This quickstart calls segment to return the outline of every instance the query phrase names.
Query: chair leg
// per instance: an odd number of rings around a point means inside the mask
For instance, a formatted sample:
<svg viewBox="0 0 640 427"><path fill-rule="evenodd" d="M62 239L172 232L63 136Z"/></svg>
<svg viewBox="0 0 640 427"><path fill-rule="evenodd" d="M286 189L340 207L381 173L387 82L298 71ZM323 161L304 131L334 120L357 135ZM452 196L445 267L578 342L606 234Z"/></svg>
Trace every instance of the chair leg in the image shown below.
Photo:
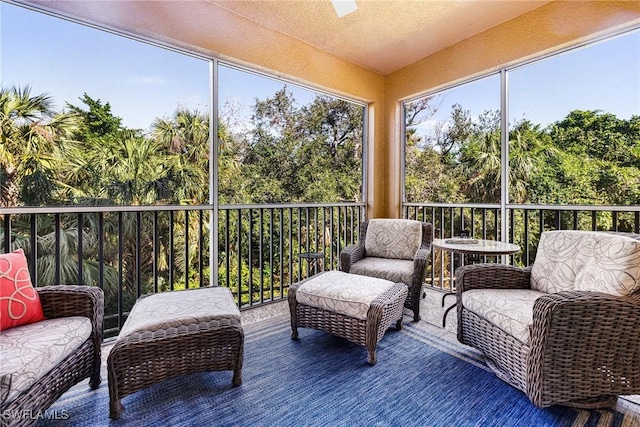
<svg viewBox="0 0 640 427"><path fill-rule="evenodd" d="M397 330L401 330L402 328L402 316L401 319L400 317L396 323L396 328Z"/></svg>
<svg viewBox="0 0 640 427"><path fill-rule="evenodd" d="M373 349L368 349L368 355L367 362L371 365L372 365L376 364L377 360L376 357L376 352L375 348Z"/></svg>
<svg viewBox="0 0 640 427"><path fill-rule="evenodd" d="M412 306L411 308L413 312L413 318L414 322L418 322L421 320L420 311L420 304L421 298L420 298L422 291L421 289L419 293L415 294L415 295L412 299Z"/></svg>
<svg viewBox="0 0 640 427"><path fill-rule="evenodd" d="M122 400L118 399L114 401L110 401L110 410L109 417L112 419L117 419L121 416L125 409L123 405L122 406L121 401Z"/></svg>
<svg viewBox="0 0 640 427"><path fill-rule="evenodd" d="M97 389L102 381L100 369L101 367L101 353L102 352L98 351L94 353L94 365L92 375L91 373L89 384L91 389Z"/></svg>
<svg viewBox="0 0 640 427"><path fill-rule="evenodd" d="M233 376L232 383L234 387L240 386L242 383L242 378L241 369L236 369L235 371L234 369L234 374Z"/></svg>
<svg viewBox="0 0 640 427"><path fill-rule="evenodd" d="M98 373L97 375L93 374L90 378L89 384L91 389L97 389L101 383L101 379L102 381L100 374Z"/></svg>

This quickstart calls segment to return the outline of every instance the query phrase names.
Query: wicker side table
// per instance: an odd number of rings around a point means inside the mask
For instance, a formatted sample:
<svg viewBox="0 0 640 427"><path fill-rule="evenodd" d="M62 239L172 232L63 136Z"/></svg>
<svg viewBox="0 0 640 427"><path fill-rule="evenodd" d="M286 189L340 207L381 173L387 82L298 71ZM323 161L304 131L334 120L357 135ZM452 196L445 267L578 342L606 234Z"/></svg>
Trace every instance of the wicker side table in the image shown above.
<svg viewBox="0 0 640 427"><path fill-rule="evenodd" d="M115 344L109 354L107 363L110 403L110 418L117 419L124 411L121 398L164 380L186 374L196 372L230 370L234 371L232 382L235 387L242 383L241 371L243 362L244 334L238 309L228 288L211 287L156 294L140 298L134 306Z"/></svg>
<svg viewBox="0 0 640 427"><path fill-rule="evenodd" d="M368 355L367 360L369 364L375 364L377 360L376 355L376 347L388 328L395 323L397 330L402 329L402 322L404 302L408 294L407 286L401 283L393 283L389 289L378 295L370 304L365 319L361 319L323 308L301 303L296 298L297 291L306 283L326 274L334 275L339 280L357 280L365 286L367 281L379 281L380 279L340 272L323 272L290 286L288 297L291 319L292 339L298 339L298 327L304 327L321 330L348 340L367 349Z"/></svg>

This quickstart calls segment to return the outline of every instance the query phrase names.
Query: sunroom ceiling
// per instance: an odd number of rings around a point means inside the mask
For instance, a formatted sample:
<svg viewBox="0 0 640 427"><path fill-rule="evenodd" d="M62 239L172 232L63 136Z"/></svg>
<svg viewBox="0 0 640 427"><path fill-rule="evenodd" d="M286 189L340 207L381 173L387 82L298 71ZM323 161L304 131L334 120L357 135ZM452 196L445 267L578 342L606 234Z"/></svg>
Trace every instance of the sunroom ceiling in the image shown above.
<svg viewBox="0 0 640 427"><path fill-rule="evenodd" d="M503 1L481 0L356 0L358 10L339 19L329 0L240 1L218 0L209 0L212 6L225 9L264 26L291 36L341 58L382 74L387 74L490 28L512 19L549 2L538 0Z"/></svg>
<svg viewBox="0 0 640 427"><path fill-rule="evenodd" d="M250 21L255 24L299 40L338 57L384 75L390 73L481 32L517 17L551 1L541 0L356 0L358 10L341 18L338 17L330 0L159 0L147 1L125 0L95 1L45 0L25 1L115 28L130 27L137 19L141 22L160 19L169 21L176 17L175 8L180 7L180 19L189 31L197 31L197 22L218 22L224 27L233 28L230 15L241 21ZM191 14L193 19L184 21Z"/></svg>

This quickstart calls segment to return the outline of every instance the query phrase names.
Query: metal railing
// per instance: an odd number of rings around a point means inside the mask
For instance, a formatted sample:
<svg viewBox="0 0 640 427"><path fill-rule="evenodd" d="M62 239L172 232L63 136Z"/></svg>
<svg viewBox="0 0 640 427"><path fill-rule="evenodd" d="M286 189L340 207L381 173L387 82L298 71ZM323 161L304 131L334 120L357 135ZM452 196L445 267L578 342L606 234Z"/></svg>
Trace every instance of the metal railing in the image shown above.
<svg viewBox="0 0 640 427"><path fill-rule="evenodd" d="M640 206L598 206L576 205L539 205L507 204L503 213L499 204L456 204L434 203L404 203L403 208L403 217L433 223L435 238L447 238L456 236L463 230L468 230L470 237L481 239L500 240L517 244L522 248L520 253L505 257L506 262L513 265L522 266L533 265L540 236L543 231L566 229L575 230L612 231L640 233ZM464 259L458 259L450 254L442 251L432 251L426 275L425 284L437 289L450 291L454 288L453 273L456 268L464 263ZM481 257L480 262L502 262L503 258L499 257ZM507 219L507 236L501 235L503 217Z"/></svg>
<svg viewBox="0 0 640 427"><path fill-rule="evenodd" d="M331 204L249 205L224 205L219 207L218 230L218 253L219 283L232 289L241 308L284 298L286 289L292 284L308 276L311 271L315 272L327 269L337 269L339 265L339 254L344 247L356 241L359 224L364 218L364 203L337 203Z"/></svg>
<svg viewBox="0 0 640 427"><path fill-rule="evenodd" d="M143 294L206 286L213 284L230 288L239 307L243 309L285 299L289 286L313 272L339 268L339 253L346 246L356 242L359 223L365 219L364 203L335 203L330 204L248 205L222 205L215 211L213 205L181 206L62 207L2 209L0 220L0 253L23 248L28 257L32 281L37 287L67 282L100 287L105 291L105 336L116 335L136 299ZM505 258L507 263L522 266L533 264L541 231L559 229L606 230L640 233L640 206L582 206L508 205L505 214L497 204L404 204L403 217L433 223L436 237L443 238L454 236L461 230L468 230L472 237L508 241L520 245L522 252ZM444 291L453 289L452 271L463 261L432 250L425 284ZM502 262L502 257L482 257L482 262ZM211 236L212 220L217 218L217 236ZM507 236L501 235L503 217L507 219ZM211 251L211 244L217 244L217 251Z"/></svg>
<svg viewBox="0 0 640 427"><path fill-rule="evenodd" d="M0 252L9 252L22 247L28 257L31 277L35 286L69 283L101 287L105 293L105 336L117 335L137 297L145 294L214 285L229 287L241 309L286 298L288 286L309 274L311 270L334 269L338 267L340 250L357 239L358 224L364 219L364 203L336 203L330 204L252 205L219 206L216 213L212 205L184 206L58 207L2 209L0 225ZM304 253L320 254L313 258L304 258ZM217 238L212 238L211 229L217 229ZM217 243L217 251L210 251L213 243ZM217 217L217 228L212 222Z"/></svg>

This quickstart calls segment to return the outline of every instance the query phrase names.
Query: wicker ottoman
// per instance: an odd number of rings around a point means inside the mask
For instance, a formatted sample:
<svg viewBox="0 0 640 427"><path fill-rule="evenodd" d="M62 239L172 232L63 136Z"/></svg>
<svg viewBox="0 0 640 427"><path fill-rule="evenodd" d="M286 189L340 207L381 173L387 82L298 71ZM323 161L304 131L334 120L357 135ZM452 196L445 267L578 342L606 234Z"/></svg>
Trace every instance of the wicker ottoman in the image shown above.
<svg viewBox="0 0 640 427"><path fill-rule="evenodd" d="M327 271L290 286L288 297L291 317L292 339L298 339L298 326L321 330L346 339L367 349L369 364L376 364L376 347L388 328L395 322L397 329L401 329L404 303L407 296L407 286L401 283L394 283L386 280L336 271Z"/></svg>
<svg viewBox="0 0 640 427"><path fill-rule="evenodd" d="M228 288L210 287L156 294L140 298L134 306L109 354L107 363L110 404L110 418L117 419L124 411L121 398L166 379L189 373L207 371L234 370L232 385L240 386L243 355L244 334L241 324L240 313Z"/></svg>

